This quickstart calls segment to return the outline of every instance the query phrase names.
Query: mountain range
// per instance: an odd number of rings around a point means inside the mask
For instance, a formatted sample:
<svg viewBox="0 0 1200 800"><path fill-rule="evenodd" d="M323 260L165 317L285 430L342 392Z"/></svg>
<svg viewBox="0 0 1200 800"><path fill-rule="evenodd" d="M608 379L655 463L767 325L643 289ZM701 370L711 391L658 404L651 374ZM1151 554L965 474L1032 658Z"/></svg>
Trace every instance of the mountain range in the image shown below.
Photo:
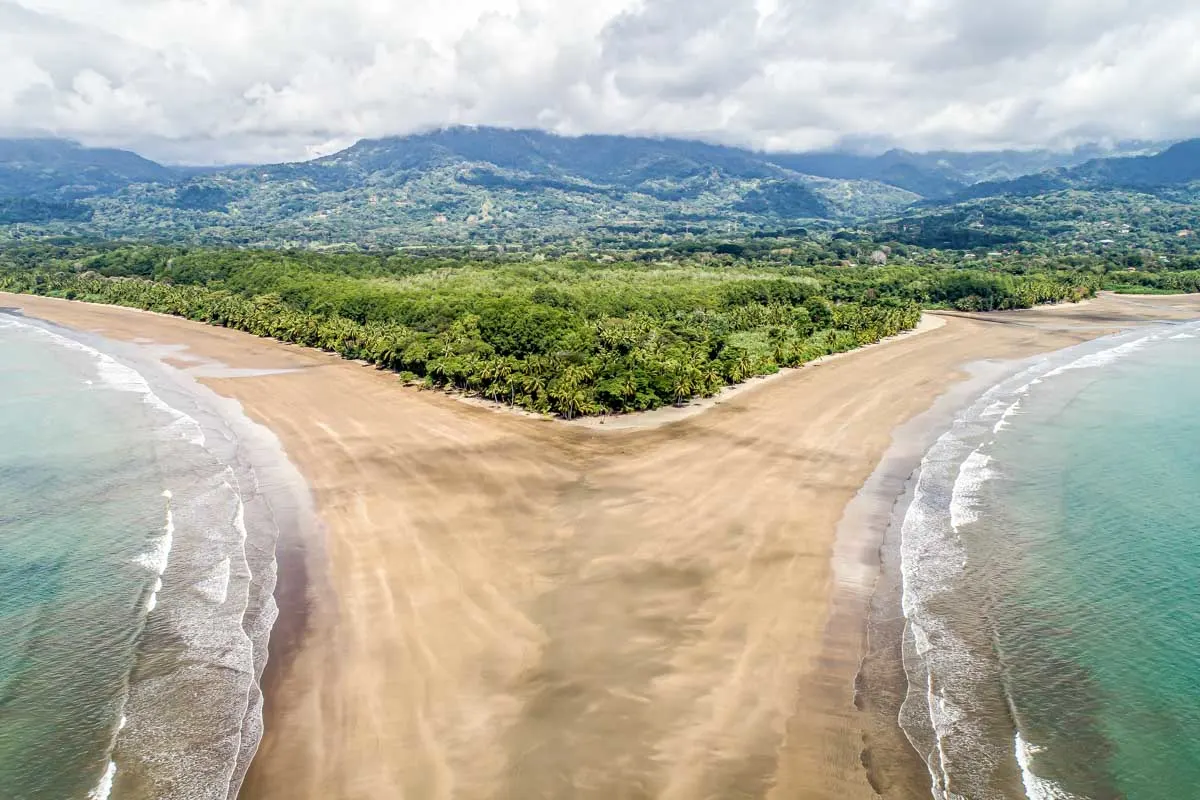
<svg viewBox="0 0 1200 800"><path fill-rule="evenodd" d="M21 197L44 200L70 200L113 193L131 184L172 182L180 177L179 172L127 151L102 148L86 148L71 141L48 139L0 139L0 198Z"/></svg>
<svg viewBox="0 0 1200 800"><path fill-rule="evenodd" d="M59 140L0 140L0 225L20 223L54 231L239 244L388 244L456 242L537 242L549 239L666 236L689 233L730 234L844 224L863 219L929 214L929 206L946 207L990 197L1031 196L1067 190L1135 189L1144 191L1183 186L1200 177L1200 140L1183 142L1158 153L1162 146L1133 142L1115 148L1089 147L1072 151L910 152L896 149L875 157L843 153L769 153L683 140L619 136L566 137L539 131L460 127L409 136L362 141L341 152L307 162L219 169L169 168L127 151L89 148Z"/></svg>
<svg viewBox="0 0 1200 800"><path fill-rule="evenodd" d="M955 202L985 197L1008 196L1035 196L1063 190L1155 190L1186 185L1200 180L1200 138L1178 143L1154 155L1091 159L1079 165L1066 166L1008 179L983 181L942 199Z"/></svg>

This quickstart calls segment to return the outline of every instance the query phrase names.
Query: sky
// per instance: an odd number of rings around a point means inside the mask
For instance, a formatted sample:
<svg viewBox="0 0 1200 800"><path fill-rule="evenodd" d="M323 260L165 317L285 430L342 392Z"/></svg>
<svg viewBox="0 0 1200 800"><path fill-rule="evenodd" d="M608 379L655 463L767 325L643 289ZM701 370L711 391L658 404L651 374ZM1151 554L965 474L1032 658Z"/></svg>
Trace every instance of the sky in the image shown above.
<svg viewBox="0 0 1200 800"><path fill-rule="evenodd" d="M361 138L397 135L457 124L533 127L566 134L619 133L678 136L771 150L991 149L1070 146L1095 141L1186 138L1200 133L1200 4L1193 0L475 0L0 0L0 136L62 136L93 145L125 147L171 163L244 163L302 159L333 152Z"/></svg>

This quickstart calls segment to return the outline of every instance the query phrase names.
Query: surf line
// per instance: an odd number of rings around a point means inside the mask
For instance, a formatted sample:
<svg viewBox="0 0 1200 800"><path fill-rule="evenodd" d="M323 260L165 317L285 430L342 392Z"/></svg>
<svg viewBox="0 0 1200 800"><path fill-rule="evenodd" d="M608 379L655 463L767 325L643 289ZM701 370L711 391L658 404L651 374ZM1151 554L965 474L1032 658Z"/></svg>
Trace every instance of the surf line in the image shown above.
<svg viewBox="0 0 1200 800"><path fill-rule="evenodd" d="M146 617L157 608L157 597L163 586L162 577L168 565L170 553L174 539L175 528L171 501L173 496L170 490L164 490L162 494L166 504L166 520L162 535L153 540L150 549L135 558L133 562L155 573L155 584L146 603ZM116 777L117 765L112 756L119 734L126 727L127 719L123 712L128 696L128 689L122 704L122 712L119 723L113 734L106 770L95 787L88 794L88 800L108 800Z"/></svg>

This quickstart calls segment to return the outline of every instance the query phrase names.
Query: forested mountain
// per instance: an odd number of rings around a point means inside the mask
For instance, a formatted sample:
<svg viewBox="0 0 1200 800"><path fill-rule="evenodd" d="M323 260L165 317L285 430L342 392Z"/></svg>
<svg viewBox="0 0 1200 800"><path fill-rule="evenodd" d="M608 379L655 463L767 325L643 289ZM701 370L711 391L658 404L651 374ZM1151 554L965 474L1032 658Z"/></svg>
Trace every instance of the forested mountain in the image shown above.
<svg viewBox="0 0 1200 800"><path fill-rule="evenodd" d="M1163 146L1145 142L1126 142L1107 149L1092 144L1067 151L1048 150L975 152L934 151L921 153L895 149L878 156L866 156L838 153L775 154L767 157L774 163L802 173L823 177L877 181L908 190L928 199L939 199L962 193L966 188L985 181L1002 181L1052 169L1077 165L1099 156L1137 154L1158 151Z"/></svg>
<svg viewBox="0 0 1200 800"><path fill-rule="evenodd" d="M944 207L921 209L894 220L867 224L863 229L884 240L925 247L958 250L1007 250L1017 247L1026 252L1041 251L1048 247L1063 254L1140 252L1144 258L1200 251L1196 231L1200 231L1200 204L1133 191L1112 189L1091 191L1067 190L1028 197L1006 196L983 198Z"/></svg>
<svg viewBox="0 0 1200 800"><path fill-rule="evenodd" d="M1008 180L980 182L949 198L947 202L959 202L977 198L1003 196L1033 196L1066 190L1124 190L1153 191L1181 187L1200 180L1200 138L1178 143L1155 155L1092 159L1076 166L1045 171Z"/></svg>
<svg viewBox="0 0 1200 800"><path fill-rule="evenodd" d="M79 200L111 194L134 183L174 181L179 177L174 171L131 152L112 149L86 148L73 142L50 139L0 139L0 226L22 223L45 225L57 223L82 224L94 218L92 208Z"/></svg>
<svg viewBox="0 0 1200 800"><path fill-rule="evenodd" d="M87 148L70 141L50 139L0 139L0 198L21 198L43 200L71 200L111 193L134 183L169 182L177 179L177 172L131 152L113 149Z"/></svg>
<svg viewBox="0 0 1200 800"><path fill-rule="evenodd" d="M498 169L551 177L556 176L603 185L638 187L664 180L684 180L715 172L736 178L763 179L779 178L784 173L758 153L685 140L590 135L570 138L536 130L455 127L412 136L363 141L339 153L311 162L315 165L344 167L368 175L395 171L426 170L449 164L489 164Z"/></svg>
<svg viewBox="0 0 1200 800"><path fill-rule="evenodd" d="M683 181L714 172L741 179L780 179L791 173L829 179L883 183L929 198L946 196L978 182L1009 179L1054 168L1079 164L1101 155L1137 153L1158 148L1153 143L1129 142L1109 150L1094 145L1061 152L1046 150L965 153L946 151L919 153L896 149L874 157L835 152L765 153L682 140L613 136L562 137L540 131L481 128L452 128L428 134L362 142L341 153L313 162L349 166L373 173L391 170L424 170L451 163L491 164L498 169L552 177L567 176L601 185L614 185L629 188L648 187L653 194L659 181Z"/></svg>
<svg viewBox="0 0 1200 800"><path fill-rule="evenodd" d="M115 196L94 202L96 229L108 235L154 236L168 230L174 238L239 243L345 243L373 244L475 242L535 243L585 235L594 238L781 229L816 220L843 220L896 211L921 198L902 189L873 181L830 179L803 175L767 160L764 154L688 141L612 136L561 137L543 132L454 127L426 134L364 141L338 153L312 161L228 170L161 185L134 185Z"/></svg>
<svg viewBox="0 0 1200 800"><path fill-rule="evenodd" d="M1049 244L1075 253L1137 250L1137 260L1200 250L1196 232L1200 230L1200 140L1188 140L1151 156L1093 159L1074 167L1052 170L1007 181L982 182L948 199L923 202L897 219L866 226L877 235L918 246L957 249L996 248Z"/></svg>
<svg viewBox="0 0 1200 800"><path fill-rule="evenodd" d="M225 169L168 168L123 151L84 148L72 143L42 140L0 141L0 232L67 233L205 243L278 246L451 244L458 243L534 245L581 238L609 244L701 235L739 238L764 233L823 229L902 213L920 200L970 199L965 190L978 181L1082 161L1092 151L963 153L893 151L874 157L837 153L765 153L692 141L620 136L565 137L538 131L457 127L416 135L363 141L336 154L306 162ZM1106 163L1137 164L1178 157L1175 149L1150 159L1103 160L1024 178L1032 190Z"/></svg>

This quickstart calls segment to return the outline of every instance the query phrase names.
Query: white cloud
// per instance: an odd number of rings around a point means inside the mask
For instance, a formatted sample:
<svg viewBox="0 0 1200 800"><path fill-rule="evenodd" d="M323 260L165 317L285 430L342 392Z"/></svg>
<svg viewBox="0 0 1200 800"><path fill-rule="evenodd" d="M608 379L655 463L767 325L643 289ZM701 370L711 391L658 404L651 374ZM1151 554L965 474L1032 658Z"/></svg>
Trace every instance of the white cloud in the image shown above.
<svg viewBox="0 0 1200 800"><path fill-rule="evenodd" d="M1200 5L1180 0L795 0L62 0L0 0L0 133L65 135L91 143L127 146L167 160L257 161L309 157L366 136L383 136L457 123L544 127L566 133L628 132L684 135L770 148L810 148L857 142L925 148L1066 145L1093 138L1171 138L1200 134Z"/></svg>

